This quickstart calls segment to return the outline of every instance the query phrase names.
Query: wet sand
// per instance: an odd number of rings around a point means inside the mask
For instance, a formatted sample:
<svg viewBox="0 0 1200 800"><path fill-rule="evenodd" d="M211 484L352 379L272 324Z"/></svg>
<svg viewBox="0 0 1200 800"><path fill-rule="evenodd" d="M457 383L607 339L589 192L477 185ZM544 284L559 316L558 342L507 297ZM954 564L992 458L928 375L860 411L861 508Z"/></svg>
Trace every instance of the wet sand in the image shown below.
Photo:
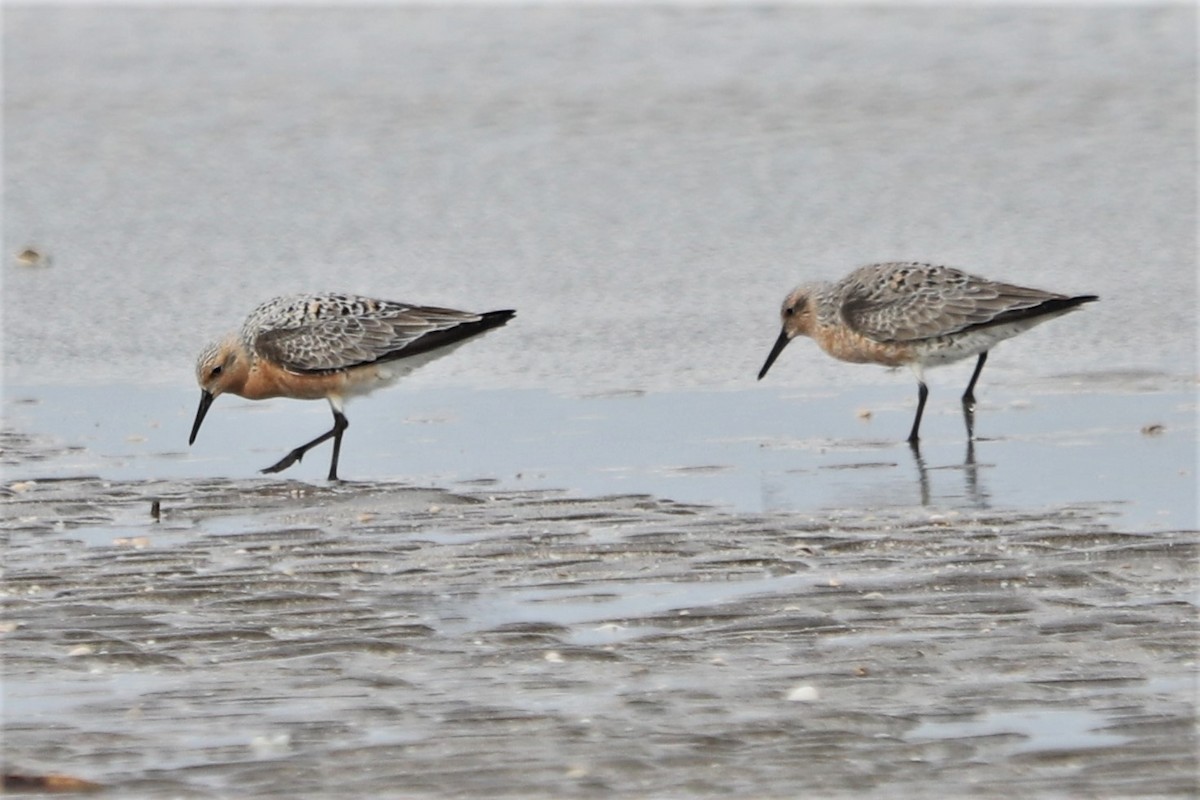
<svg viewBox="0 0 1200 800"><path fill-rule="evenodd" d="M552 491L445 491L380 482L323 486L268 480L108 481L83 477L8 483L4 490L5 768L34 773L70 771L125 797L543 796L901 796L1184 797L1196 794L1197 531L1122 532L1088 507L1035 512L829 511L815 515L733 513L636 495L573 499ZM38 456L38 442L9 436L6 451Z"/></svg>

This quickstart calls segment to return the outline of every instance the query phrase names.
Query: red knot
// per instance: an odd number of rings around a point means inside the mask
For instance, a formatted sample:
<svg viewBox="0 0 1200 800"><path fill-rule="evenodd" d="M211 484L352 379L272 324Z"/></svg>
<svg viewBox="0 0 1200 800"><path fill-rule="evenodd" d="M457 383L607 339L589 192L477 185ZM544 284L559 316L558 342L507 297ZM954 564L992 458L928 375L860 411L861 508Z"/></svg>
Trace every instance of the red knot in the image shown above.
<svg viewBox="0 0 1200 800"><path fill-rule="evenodd" d="M296 448L262 473L276 473L301 460L308 450L333 437L333 450L328 479L336 481L341 439L348 425L343 406L348 398L386 386L480 334L503 325L516 314L512 309L477 314L444 308L422 306L337 293L283 296L262 304L247 317L240 330L207 346L197 359L196 374L202 393L188 445L192 444L210 406L218 394L231 393L252 400L280 397L329 400L334 420L333 429Z"/></svg>
<svg viewBox="0 0 1200 800"><path fill-rule="evenodd" d="M928 390L924 378L924 367L943 365L972 356L979 356L962 401L969 437L973 437L974 388L992 346L1099 297L1095 295L1070 296L993 281L944 266L907 262L873 264L860 267L837 283L814 283L798 286L785 299L781 310L782 330L757 377L761 380L787 344L801 334L814 339L827 354L846 362L879 364L890 367L911 366L918 380L918 406L908 441L916 448Z"/></svg>

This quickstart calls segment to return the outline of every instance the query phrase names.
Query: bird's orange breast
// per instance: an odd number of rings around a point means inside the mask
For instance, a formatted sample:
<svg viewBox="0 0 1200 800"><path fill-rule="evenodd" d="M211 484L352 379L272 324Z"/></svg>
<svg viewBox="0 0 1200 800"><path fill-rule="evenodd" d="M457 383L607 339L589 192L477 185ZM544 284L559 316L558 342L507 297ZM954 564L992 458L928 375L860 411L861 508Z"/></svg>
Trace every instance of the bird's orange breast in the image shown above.
<svg viewBox="0 0 1200 800"><path fill-rule="evenodd" d="M323 374L311 374L291 372L270 361L259 360L251 369L244 385L235 393L247 399L256 400L277 397L287 397L297 399L323 399L335 394L339 394L347 379L345 372L338 372Z"/></svg>
<svg viewBox="0 0 1200 800"><path fill-rule="evenodd" d="M837 359L853 363L871 363L894 367L910 363L915 360L915 354L911 345L903 343L878 342L860 334L843 325L817 327L813 332L812 337L825 352Z"/></svg>

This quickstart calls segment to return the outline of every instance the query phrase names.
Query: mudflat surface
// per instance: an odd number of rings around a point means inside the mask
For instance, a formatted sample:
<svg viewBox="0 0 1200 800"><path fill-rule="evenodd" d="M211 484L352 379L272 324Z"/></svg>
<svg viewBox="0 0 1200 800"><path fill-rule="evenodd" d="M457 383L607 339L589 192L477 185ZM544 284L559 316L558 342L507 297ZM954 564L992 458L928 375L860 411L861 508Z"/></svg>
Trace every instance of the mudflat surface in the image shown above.
<svg viewBox="0 0 1200 800"><path fill-rule="evenodd" d="M735 514L634 495L580 499L549 492L451 492L374 482L323 487L288 481L109 481L76 478L11 484L4 488L5 756L28 772L68 770L105 784L119 797L509 796L856 796L1001 795L1146 797L1195 795L1197 532L1122 533L1085 508L1042 513Z"/></svg>

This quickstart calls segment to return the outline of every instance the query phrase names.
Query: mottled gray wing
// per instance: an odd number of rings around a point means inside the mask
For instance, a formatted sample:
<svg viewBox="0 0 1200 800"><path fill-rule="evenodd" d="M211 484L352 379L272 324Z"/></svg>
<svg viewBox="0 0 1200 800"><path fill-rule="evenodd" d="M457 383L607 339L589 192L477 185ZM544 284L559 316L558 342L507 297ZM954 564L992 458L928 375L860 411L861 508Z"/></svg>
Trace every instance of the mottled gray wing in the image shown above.
<svg viewBox="0 0 1200 800"><path fill-rule="evenodd" d="M870 265L857 270L841 282L841 314L844 321L854 330L876 341L899 342L928 339L990 324L997 324L1045 302L1063 296L1038 290L990 281L952 268L926 264L901 263Z"/></svg>
<svg viewBox="0 0 1200 800"><path fill-rule="evenodd" d="M418 350L417 344L423 337L480 319L476 314L435 307L413 306L399 303L338 295L296 298L269 311L247 321L247 328L255 323L249 337L257 354L293 371L306 372L339 370L377 361L402 357L406 349Z"/></svg>

